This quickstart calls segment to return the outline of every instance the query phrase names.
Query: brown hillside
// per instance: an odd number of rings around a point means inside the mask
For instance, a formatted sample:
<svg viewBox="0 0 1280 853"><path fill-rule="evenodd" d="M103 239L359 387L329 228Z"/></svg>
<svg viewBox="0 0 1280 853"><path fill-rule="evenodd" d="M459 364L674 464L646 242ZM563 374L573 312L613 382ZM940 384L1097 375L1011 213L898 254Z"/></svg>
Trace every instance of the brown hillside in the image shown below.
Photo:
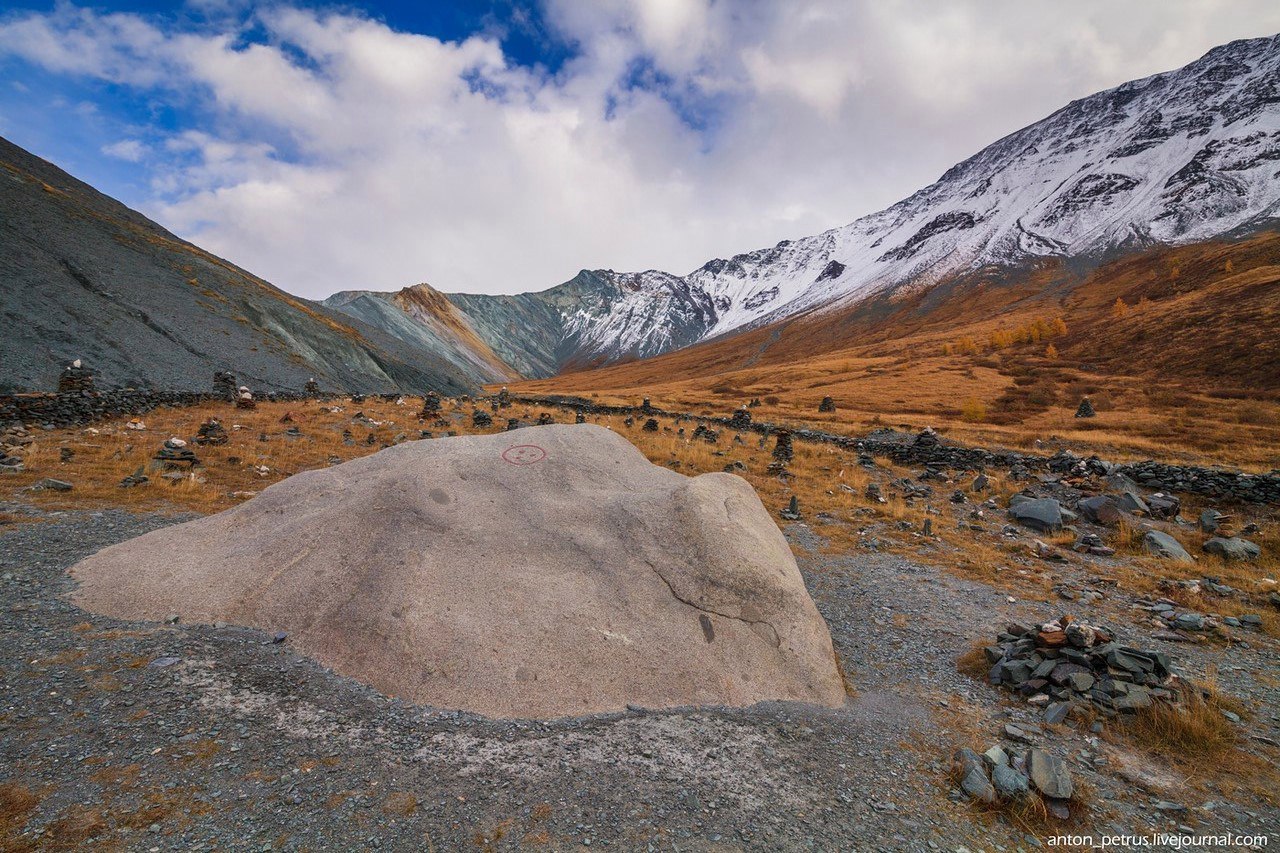
<svg viewBox="0 0 1280 853"><path fill-rule="evenodd" d="M1217 459L1268 468L1280 462L1280 234L1272 230L1239 240L1145 249L1083 269L1058 261L1025 271L982 270L924 293L899 293L805 315L652 359L519 384L515 390L526 393L569 393L628 399L647 396L673 407L728 409L759 396L766 414L854 430L878 423L945 426L975 439L1027 446L1048 435L1134 455L1211 454ZM1091 396L1100 415L1093 420L1072 418L1081 396ZM816 404L828 394L837 400L837 416L818 416Z"/></svg>

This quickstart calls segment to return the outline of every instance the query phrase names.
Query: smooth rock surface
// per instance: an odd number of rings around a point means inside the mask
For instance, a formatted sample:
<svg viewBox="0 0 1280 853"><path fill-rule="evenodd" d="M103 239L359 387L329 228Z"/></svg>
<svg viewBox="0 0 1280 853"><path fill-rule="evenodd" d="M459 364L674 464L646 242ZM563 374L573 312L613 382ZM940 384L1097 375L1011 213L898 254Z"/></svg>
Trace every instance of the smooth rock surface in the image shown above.
<svg viewBox="0 0 1280 853"><path fill-rule="evenodd" d="M123 618L157 620L176 613L183 624L224 622L286 632L290 644L339 672L411 701L500 717L554 717L623 709L704 704L748 705L775 698L838 706L845 696L826 624L814 607L786 542L746 480L719 472L690 478L650 463L626 439L596 425L555 425L493 435L407 442L335 467L297 474L227 512L153 532L106 549L72 567L77 605Z"/></svg>
<svg viewBox="0 0 1280 853"><path fill-rule="evenodd" d="M1261 548L1255 543L1239 537L1231 537L1227 538L1215 536L1204 543L1203 548L1205 552L1219 556L1226 560L1238 560L1245 561L1257 559L1261 554Z"/></svg>
<svg viewBox="0 0 1280 853"><path fill-rule="evenodd" d="M1174 537L1161 531L1151 530L1145 533L1142 542L1145 551L1156 556L1181 562L1192 563L1193 559L1190 555Z"/></svg>

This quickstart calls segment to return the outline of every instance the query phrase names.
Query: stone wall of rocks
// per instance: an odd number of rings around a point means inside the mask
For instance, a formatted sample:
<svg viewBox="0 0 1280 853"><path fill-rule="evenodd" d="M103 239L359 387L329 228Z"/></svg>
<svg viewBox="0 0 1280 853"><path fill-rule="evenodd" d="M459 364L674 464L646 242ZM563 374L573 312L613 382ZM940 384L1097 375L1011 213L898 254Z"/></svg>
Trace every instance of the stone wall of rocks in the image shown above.
<svg viewBox="0 0 1280 853"><path fill-rule="evenodd" d="M748 421L735 413L734 417L704 416L664 410L654 407L607 405L583 397L554 395L534 396L513 396L509 398L527 405L556 406L590 414L663 416L697 422L719 424L743 432L750 431L766 435L788 428L795 439L824 443L890 459L899 464L981 471L989 468L1064 473L1083 468L1096 475L1121 474L1150 489L1200 494L1226 501L1280 504L1280 470L1261 475L1197 466L1180 466L1148 461L1124 464L1107 462L1096 457L1082 458L1068 452L1061 452L1052 457L1013 451L995 451L928 440L890 430L877 430L864 437L855 438L809 428L795 429L762 421Z"/></svg>
<svg viewBox="0 0 1280 853"><path fill-rule="evenodd" d="M16 424L38 427L74 427L88 425L110 417L139 416L161 407L183 407L212 402L227 402L224 395L213 392L166 391L149 389L125 389L64 393L41 393L10 395L0 395L0 426ZM306 399L331 399L335 396L300 392L269 392L259 396L259 400L282 401L298 401Z"/></svg>

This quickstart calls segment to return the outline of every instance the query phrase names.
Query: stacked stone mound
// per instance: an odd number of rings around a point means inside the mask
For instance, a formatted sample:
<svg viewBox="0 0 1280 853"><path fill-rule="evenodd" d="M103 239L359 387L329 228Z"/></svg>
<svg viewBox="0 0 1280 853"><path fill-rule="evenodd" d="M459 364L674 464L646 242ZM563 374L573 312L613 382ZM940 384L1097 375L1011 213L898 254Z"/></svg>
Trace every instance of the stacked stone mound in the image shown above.
<svg viewBox="0 0 1280 853"><path fill-rule="evenodd" d="M424 395L422 408L418 416L420 420L424 420L433 419L439 417L441 410L441 399L438 393L430 391Z"/></svg>
<svg viewBox="0 0 1280 853"><path fill-rule="evenodd" d="M1175 702L1179 696L1168 658L1163 652L1142 650L1116 643L1110 631L1065 617L1035 628L1011 623L998 637L998 645L987 647L984 651L990 664L989 682L1017 692L1033 703L1045 706L1045 720L1053 724L1064 721L1073 705L1091 706L1105 715L1141 710L1158 701Z"/></svg>
<svg viewBox="0 0 1280 853"><path fill-rule="evenodd" d="M199 463L198 458L191 449L187 447L184 440L174 437L165 441L161 447L152 458L164 468L174 468L182 466L193 467Z"/></svg>
<svg viewBox="0 0 1280 853"><path fill-rule="evenodd" d="M743 431L750 429L752 421L752 417L748 408L743 407L735 410L729 422L729 427L734 430Z"/></svg>
<svg viewBox="0 0 1280 853"><path fill-rule="evenodd" d="M834 413L836 410L836 406L833 398L829 396L824 396L818 407L818 411L821 413Z"/></svg>
<svg viewBox="0 0 1280 853"><path fill-rule="evenodd" d="M230 511L151 533L105 550L73 567L78 605L128 619L161 620L174 613L185 623L225 622L288 633L291 642L329 667L408 700L499 717L544 718L623 709L629 704L655 708L701 704L748 705L764 700L796 700L836 706L845 698L826 625L812 603L787 544L750 486L739 477L717 473L690 478L648 462L629 442L606 428L588 424L527 428L517 438L504 434L408 442L338 466L295 475Z"/></svg>
<svg viewBox="0 0 1280 853"><path fill-rule="evenodd" d="M1087 397L1082 399L1074 416L1076 418L1091 418L1097 415L1089 399Z"/></svg>
<svg viewBox="0 0 1280 853"><path fill-rule="evenodd" d="M221 446L228 443L229 436L219 419L211 418L200 425L197 435L194 439L194 443L201 445Z"/></svg>
<svg viewBox="0 0 1280 853"><path fill-rule="evenodd" d="M58 393L71 393L95 390L95 385L92 371L82 365L81 360L77 359L65 368L59 377L58 388Z"/></svg>
<svg viewBox="0 0 1280 853"><path fill-rule="evenodd" d="M237 388L234 374L228 371L216 371L213 376L213 391L216 396L229 402L233 402L237 396Z"/></svg>

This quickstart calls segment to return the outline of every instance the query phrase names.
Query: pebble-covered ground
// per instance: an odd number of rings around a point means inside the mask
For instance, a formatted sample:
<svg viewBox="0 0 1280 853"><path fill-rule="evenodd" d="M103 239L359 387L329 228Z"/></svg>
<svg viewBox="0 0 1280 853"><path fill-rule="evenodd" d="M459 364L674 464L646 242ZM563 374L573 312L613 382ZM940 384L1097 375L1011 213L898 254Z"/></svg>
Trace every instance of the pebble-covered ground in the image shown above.
<svg viewBox="0 0 1280 853"><path fill-rule="evenodd" d="M1061 756L1091 792L1092 807L1069 826L1094 833L1193 830L1280 834L1280 813L1248 790L1214 792L1165 763L1073 727L1037 727L1032 708L956 671L956 655L1009 619L1045 619L1047 605L1012 601L1006 592L895 556L863 551L832 556L802 522L788 527L813 595L829 624L856 693L840 711L781 704L737 710L632 711L556 722L501 722L404 705L323 669L262 632L233 628L125 623L88 614L62 601L68 565L104 546L181 519L112 511L50 513L9 504L0 557L0 845L5 849L64 849L81 845L132 850L563 849L590 847L630 850L1008 850L1037 848L1046 840L975 811L955 790L948 774L953 750L998 743L1005 723L1019 722L1037 744ZM1244 648L1177 647L1181 668L1197 673L1216 663L1220 687L1254 695L1264 709L1246 724L1252 733L1275 738L1279 703L1273 689L1259 696L1256 670L1276 671L1276 645L1261 637ZM1125 602L1102 599L1089 618L1126 617ZM1274 760L1276 751L1261 741L1245 741Z"/></svg>

